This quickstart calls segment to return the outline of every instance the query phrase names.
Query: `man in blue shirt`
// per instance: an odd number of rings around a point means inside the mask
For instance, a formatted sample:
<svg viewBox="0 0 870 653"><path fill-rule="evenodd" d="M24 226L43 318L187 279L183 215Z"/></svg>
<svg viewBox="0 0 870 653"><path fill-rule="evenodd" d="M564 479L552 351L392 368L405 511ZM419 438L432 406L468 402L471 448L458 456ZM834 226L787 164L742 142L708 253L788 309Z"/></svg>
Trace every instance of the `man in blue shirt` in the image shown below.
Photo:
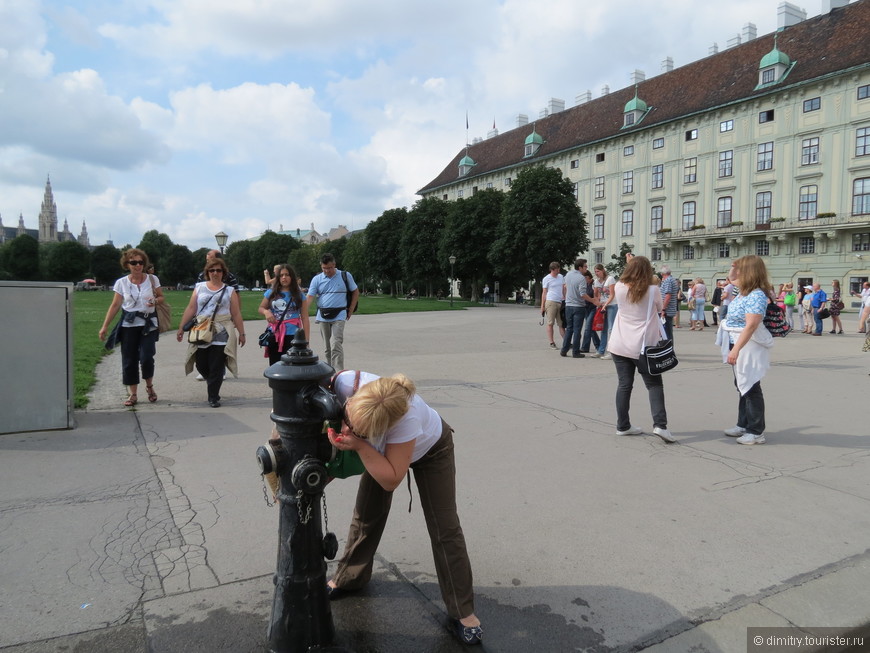
<svg viewBox="0 0 870 653"><path fill-rule="evenodd" d="M813 295L811 301L812 313L815 324L815 329L814 336L822 336L823 322L819 315L819 311L824 308L827 301L827 294L821 289L820 284L816 283L813 286Z"/></svg>
<svg viewBox="0 0 870 653"><path fill-rule="evenodd" d="M322 273L315 276L310 283L304 310L306 311L316 297L318 308L315 321L319 325L325 348L325 360L337 371L344 371L343 338L345 324L355 311L358 302L359 290L351 274L337 269L334 256L326 252L321 258L321 267Z"/></svg>
<svg viewBox="0 0 870 653"><path fill-rule="evenodd" d="M678 302L679 286L677 280L672 277L669 265L661 265L660 270L662 277L660 289L664 307L661 316L665 318L664 330L668 339L673 340L673 321L678 309Z"/></svg>

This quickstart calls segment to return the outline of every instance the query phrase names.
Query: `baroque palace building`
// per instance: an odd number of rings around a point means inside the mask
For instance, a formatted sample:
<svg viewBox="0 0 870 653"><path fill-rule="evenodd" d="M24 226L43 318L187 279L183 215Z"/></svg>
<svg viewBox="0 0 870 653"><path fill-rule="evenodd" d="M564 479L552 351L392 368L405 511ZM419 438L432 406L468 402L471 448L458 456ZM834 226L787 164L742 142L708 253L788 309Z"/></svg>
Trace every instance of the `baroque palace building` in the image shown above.
<svg viewBox="0 0 870 653"><path fill-rule="evenodd" d="M774 282L819 283L828 289L832 279L839 279L845 290L858 289L870 276L870 1L825 0L822 14L809 20L799 7L781 2L777 32L759 37L750 22L725 50L676 69L668 57L660 74L649 79L635 70L634 85L592 100L588 91L568 110L555 98L531 126L524 115L517 116L517 127L500 135L496 130L462 149L437 177L418 192L423 196L453 200L487 188L506 190L521 168L536 164L558 168L574 185L576 198L587 217L590 241L589 259L608 263L623 241L657 264L667 262L683 283L700 276L709 282L724 278L732 259L749 253L765 256Z"/></svg>
<svg viewBox="0 0 870 653"><path fill-rule="evenodd" d="M47 178L43 199L38 219L38 229L30 229L25 227L23 214L19 214L18 227L4 227L1 215L0 219L0 246L22 234L27 234L37 240L40 244L53 242L76 241L85 247L90 248L89 238L85 222L83 221L81 234L77 237L70 232L66 219L62 231L58 231L57 206L54 199L50 178Z"/></svg>

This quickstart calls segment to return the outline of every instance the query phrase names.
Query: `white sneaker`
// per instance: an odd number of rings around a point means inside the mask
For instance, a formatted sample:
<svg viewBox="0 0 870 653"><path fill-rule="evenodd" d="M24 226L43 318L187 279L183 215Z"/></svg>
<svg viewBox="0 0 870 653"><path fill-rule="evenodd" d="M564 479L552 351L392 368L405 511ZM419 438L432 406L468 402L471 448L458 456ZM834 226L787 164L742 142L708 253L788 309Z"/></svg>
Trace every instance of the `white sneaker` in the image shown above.
<svg viewBox="0 0 870 653"><path fill-rule="evenodd" d="M196 378L197 381L203 381L204 379L204 377L199 373L197 373Z"/></svg>
<svg viewBox="0 0 870 653"><path fill-rule="evenodd" d="M747 445L762 444L766 442L766 438L762 435L758 435L747 432L736 440L738 443Z"/></svg>
<svg viewBox="0 0 870 653"><path fill-rule="evenodd" d="M612 359L611 355L608 353L603 354L605 355L600 356L600 359L603 360L608 360Z"/></svg>
<svg viewBox="0 0 870 653"><path fill-rule="evenodd" d="M738 426L734 426L734 427L723 430L725 435L731 437L740 437L746 433L746 429Z"/></svg>
<svg viewBox="0 0 870 653"><path fill-rule="evenodd" d="M636 427L632 426L627 430L623 431L617 430L616 434L621 436L642 435L644 431L640 427Z"/></svg>
<svg viewBox="0 0 870 653"><path fill-rule="evenodd" d="M601 358L602 356L602 355L596 352L594 353L589 354L589 357L594 358Z"/></svg>
<svg viewBox="0 0 870 653"><path fill-rule="evenodd" d="M676 442L676 438L673 436L669 430L665 428L656 427L653 429L653 433L662 439L666 443L672 443Z"/></svg>

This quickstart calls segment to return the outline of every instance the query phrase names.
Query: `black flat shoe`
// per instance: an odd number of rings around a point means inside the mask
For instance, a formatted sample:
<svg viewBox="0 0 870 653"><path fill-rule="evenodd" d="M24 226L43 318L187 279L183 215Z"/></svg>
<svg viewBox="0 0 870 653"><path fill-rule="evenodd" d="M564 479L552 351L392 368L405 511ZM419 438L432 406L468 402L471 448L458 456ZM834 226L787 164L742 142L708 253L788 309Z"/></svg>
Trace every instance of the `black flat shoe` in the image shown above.
<svg viewBox="0 0 870 653"><path fill-rule="evenodd" d="M221 404L219 400L211 400L210 399L209 404L212 408L218 408L222 405Z"/></svg>
<svg viewBox="0 0 870 653"><path fill-rule="evenodd" d="M336 587L332 587L327 582L326 589L327 596L330 601L338 600L354 594L357 590L347 590Z"/></svg>
<svg viewBox="0 0 870 653"><path fill-rule="evenodd" d="M450 619L450 630L461 643L467 645L479 645L482 641L482 630L481 626L468 627L463 625L458 619Z"/></svg>

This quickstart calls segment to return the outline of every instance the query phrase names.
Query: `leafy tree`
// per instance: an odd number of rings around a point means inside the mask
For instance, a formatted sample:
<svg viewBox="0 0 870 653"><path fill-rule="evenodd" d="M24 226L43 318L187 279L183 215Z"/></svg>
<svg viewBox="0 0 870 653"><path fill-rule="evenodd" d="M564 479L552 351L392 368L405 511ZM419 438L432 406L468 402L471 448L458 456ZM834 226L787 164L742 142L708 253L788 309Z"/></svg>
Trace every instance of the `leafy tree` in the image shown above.
<svg viewBox="0 0 870 653"><path fill-rule="evenodd" d="M53 245L48 256L46 267L45 279L55 281L80 281L90 268L90 252L82 245L76 241L65 241Z"/></svg>
<svg viewBox="0 0 870 653"><path fill-rule="evenodd" d="M307 287L314 276L321 272L319 259L320 259L319 247L308 244L302 244L299 248L294 250L290 253L288 263L292 265L298 276L303 287Z"/></svg>
<svg viewBox="0 0 870 653"><path fill-rule="evenodd" d="M420 295L433 295L433 287L444 280L444 269L448 264L439 260L438 242L443 231L449 205L446 201L431 197L417 201L411 211L404 225L400 242L400 260L403 277L407 288L417 287Z"/></svg>
<svg viewBox="0 0 870 653"><path fill-rule="evenodd" d="M159 269L163 260L168 254L173 244L169 236L156 230L148 230L143 236L137 248L144 250L149 258L150 263L154 265L155 269Z"/></svg>
<svg viewBox="0 0 870 653"><path fill-rule="evenodd" d="M26 234L21 234L6 244L5 251L6 269L13 280L39 280L39 245L36 239Z"/></svg>
<svg viewBox="0 0 870 653"><path fill-rule="evenodd" d="M350 270L362 293L363 292L370 289L371 282L366 253L366 243L365 232L348 235L341 240L347 240L343 258L345 269Z"/></svg>
<svg viewBox="0 0 870 653"><path fill-rule="evenodd" d="M399 267L400 257L400 244L404 226L408 219L408 210L403 207L386 211L368 225L365 230L367 267L373 280L378 284L388 286L390 295L395 294L395 283L402 275Z"/></svg>
<svg viewBox="0 0 870 653"><path fill-rule="evenodd" d="M605 268L608 273L616 278L620 276L624 270L627 263L626 255L632 251L633 247L625 242L621 242L619 254L611 254L611 258L613 262L606 264Z"/></svg>
<svg viewBox="0 0 870 653"><path fill-rule="evenodd" d="M213 249L208 247L200 247L192 253L194 265L196 273L194 277L195 278L204 270L207 253ZM227 261L229 267L232 272L236 273L236 271L231 264ZM229 246L231 247L236 244L235 242ZM226 251L229 252L229 247Z"/></svg>
<svg viewBox="0 0 870 653"><path fill-rule="evenodd" d="M251 259L249 265L249 279L261 278L263 268L271 271L275 264L287 262L291 252L299 248L301 244L292 236L284 234L278 234L268 229L260 238L254 241L251 250Z"/></svg>
<svg viewBox="0 0 870 653"><path fill-rule="evenodd" d="M225 260L231 272L243 283L252 287L256 285L256 280L262 280L262 272L263 268L259 266L259 258L253 260L255 256L255 241L243 240L238 240L232 242L227 248L224 255ZM201 259L195 258L197 262L197 275L201 269L197 261L204 260L208 250L204 248ZM196 258L200 250L192 255Z"/></svg>
<svg viewBox="0 0 870 653"><path fill-rule="evenodd" d="M565 266L573 262L579 252L585 252L589 245L585 215L575 201L572 183L556 169L542 166L534 166L522 170L513 182L504 203L502 220L497 231L497 237L490 250L490 258L497 274L501 279L522 277L526 279L540 280L547 271L550 262L555 261Z"/></svg>
<svg viewBox="0 0 870 653"><path fill-rule="evenodd" d="M91 263L90 270L93 277L97 283L111 286L117 278L124 272L120 266L121 251L109 244L104 244L96 247L91 253Z"/></svg>
<svg viewBox="0 0 870 653"><path fill-rule="evenodd" d="M477 300L479 286L493 278L494 268L486 255L497 231L505 197L503 192L493 189L486 189L468 198L462 198L449 204L445 227L440 243L438 257L446 278L450 274L449 256L456 256L454 274L470 286L472 302Z"/></svg>
<svg viewBox="0 0 870 653"><path fill-rule="evenodd" d="M163 260L159 269L155 268L162 285L167 286L175 286L179 283L191 283L196 277L199 271L194 261L193 255L189 248L183 245L173 245L168 251Z"/></svg>

